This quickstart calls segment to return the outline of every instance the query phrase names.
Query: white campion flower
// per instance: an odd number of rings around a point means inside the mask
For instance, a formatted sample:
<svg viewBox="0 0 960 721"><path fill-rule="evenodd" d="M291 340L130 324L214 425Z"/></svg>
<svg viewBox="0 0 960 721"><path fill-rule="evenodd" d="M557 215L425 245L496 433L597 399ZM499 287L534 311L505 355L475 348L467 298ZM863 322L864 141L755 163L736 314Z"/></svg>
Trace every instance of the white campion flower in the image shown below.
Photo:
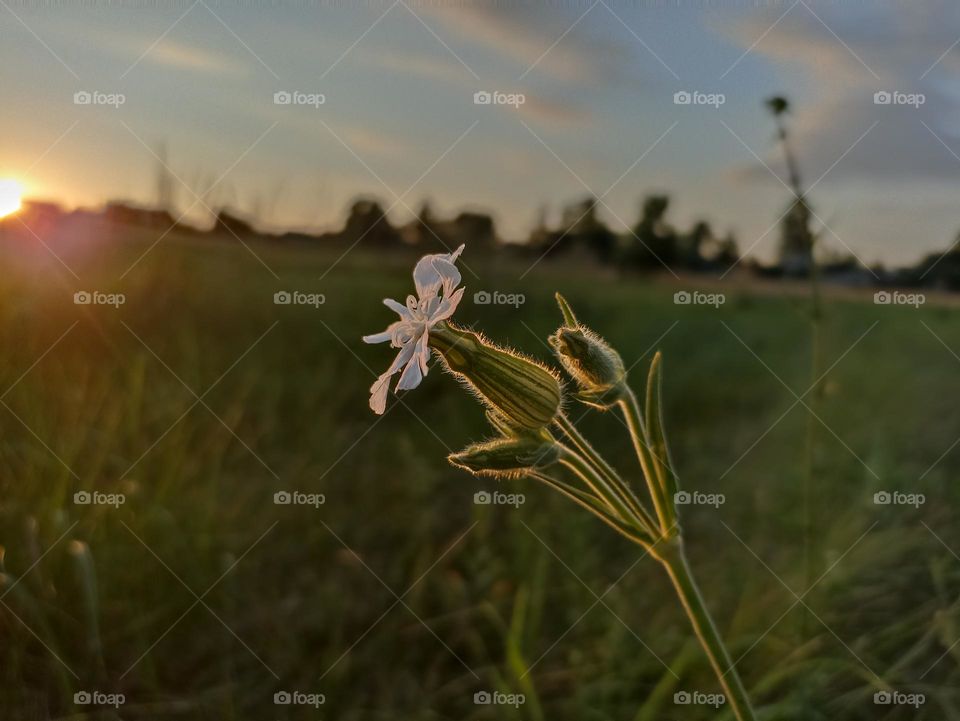
<svg viewBox="0 0 960 721"><path fill-rule="evenodd" d="M418 261L413 272L417 296L408 295L405 306L392 299L384 299L383 303L401 317L381 333L362 337L365 343L390 342L391 347L400 349L392 364L371 386L369 405L375 413L382 414L385 409L390 380L393 375L402 373L395 391L415 389L428 373L427 361L430 355L428 340L430 330L437 324L451 317L462 298L465 288L457 288L461 281L461 275L455 264L465 246L461 245L454 253L426 255Z"/></svg>

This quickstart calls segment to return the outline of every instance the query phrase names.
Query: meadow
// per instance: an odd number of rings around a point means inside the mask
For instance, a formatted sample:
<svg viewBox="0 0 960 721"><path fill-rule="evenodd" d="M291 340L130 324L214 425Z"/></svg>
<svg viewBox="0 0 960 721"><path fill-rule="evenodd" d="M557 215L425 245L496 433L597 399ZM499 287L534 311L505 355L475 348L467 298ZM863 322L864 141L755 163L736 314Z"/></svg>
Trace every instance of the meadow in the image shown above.
<svg viewBox="0 0 960 721"><path fill-rule="evenodd" d="M379 299L410 293L413 254L331 250L255 243L249 252L235 243L168 236L130 269L152 240L134 235L63 254L68 269L20 236L0 238L0 428L0 718L459 720L680 721L730 718L707 701L719 688L659 567L594 519L531 479L499 484L474 478L447 465L446 455L490 434L480 407L436 366L421 387L374 416L367 407L367 389L393 355L359 340L394 319ZM955 308L932 297L921 308L874 305L871 292L826 296L821 343L823 380L812 392L809 306L802 292L761 289L737 280L705 289L700 279L624 276L562 262L542 263L521 279L529 264L467 251L459 321L549 362L545 339L561 322L552 294L563 291L583 320L621 350L638 388L654 350L664 351L666 422L683 489L717 501L683 507L682 518L692 565L763 719L960 719L960 533L955 522L960 334ZM636 479L632 449L619 417L570 406L571 415L623 472ZM674 292L698 289L726 294L721 307L674 304ZM524 295L522 306L474 304L478 290ZM75 704L75 693L124 694L121 707ZM125 294L118 306L74 303L76 291ZM279 291L323 294L318 305L275 305ZM475 504L480 491L522 494L515 504ZM475 704L482 692L523 696L523 704ZM299 703L276 705L276 693L298 693ZM301 503L276 504L277 492L297 493ZM809 550L803 544L805 512L813 525ZM104 502L76 503L84 491ZM874 703L886 691L897 703ZM809 507L802 490L810 473Z"/></svg>

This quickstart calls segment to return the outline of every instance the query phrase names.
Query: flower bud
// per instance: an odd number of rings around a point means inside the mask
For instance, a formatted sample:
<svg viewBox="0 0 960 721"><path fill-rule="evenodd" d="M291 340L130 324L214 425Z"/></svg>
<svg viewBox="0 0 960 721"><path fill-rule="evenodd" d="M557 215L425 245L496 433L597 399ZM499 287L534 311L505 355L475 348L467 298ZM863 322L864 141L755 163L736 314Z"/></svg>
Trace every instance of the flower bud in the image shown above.
<svg viewBox="0 0 960 721"><path fill-rule="evenodd" d="M601 338L583 326L571 327L563 326L549 340L563 366L578 385L581 391L581 399L596 405L608 405L618 397L626 381L626 370L620 355Z"/></svg>
<svg viewBox="0 0 960 721"><path fill-rule="evenodd" d="M529 436L530 437L500 439L472 445L460 452L449 456L448 460L454 465L478 475L489 475L507 477L521 475L526 472L546 467L556 462L560 454L560 446L550 438Z"/></svg>
<svg viewBox="0 0 960 721"><path fill-rule="evenodd" d="M434 327L429 336L430 346L440 354L450 371L460 378L485 402L501 414L509 425L535 430L550 425L560 409L561 399L560 383L554 373L538 363L509 350L496 347L476 333L444 324Z"/></svg>

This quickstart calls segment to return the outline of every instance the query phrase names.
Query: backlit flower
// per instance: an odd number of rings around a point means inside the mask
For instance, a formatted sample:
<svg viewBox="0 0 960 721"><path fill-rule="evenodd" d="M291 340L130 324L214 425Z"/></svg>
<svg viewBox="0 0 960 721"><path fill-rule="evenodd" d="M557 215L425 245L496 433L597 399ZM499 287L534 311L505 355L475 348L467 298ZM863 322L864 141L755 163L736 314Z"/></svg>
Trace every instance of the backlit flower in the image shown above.
<svg viewBox="0 0 960 721"><path fill-rule="evenodd" d="M454 253L425 255L414 267L413 276L417 295L408 295L405 306L392 299L384 299L384 303L401 317L381 333L362 337L365 343L390 342L391 347L399 349L398 354L389 368L371 385L369 406L377 414L384 413L391 376L401 373L395 391L417 388L428 371L427 361L431 352L428 343L430 330L437 324L450 318L461 300L465 289L459 287L461 275L455 263L465 247L461 245Z"/></svg>

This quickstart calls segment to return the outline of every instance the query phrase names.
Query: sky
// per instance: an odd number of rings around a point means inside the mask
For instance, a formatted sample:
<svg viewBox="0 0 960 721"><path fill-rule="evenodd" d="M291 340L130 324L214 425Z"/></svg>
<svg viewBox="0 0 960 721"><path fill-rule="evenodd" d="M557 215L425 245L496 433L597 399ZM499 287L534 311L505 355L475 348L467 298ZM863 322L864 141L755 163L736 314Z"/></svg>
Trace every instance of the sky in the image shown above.
<svg viewBox="0 0 960 721"><path fill-rule="evenodd" d="M634 224L642 197L654 191L671 194L670 220L681 229L706 218L718 232L735 231L743 251L770 259L777 245L777 221L791 199L772 121L762 101L779 93L791 100L789 122L804 180L827 248L872 263L905 264L950 246L960 228L960 6L946 2L693 2L372 0L368 2L226 3L212 0L66 5L6 0L0 3L0 82L5 110L0 115L0 176L20 179L31 196L91 207L112 199L154 203L159 156L175 176L176 210L199 223L222 204L257 216L269 227L317 230L337 228L352 197L376 195L398 223L410 218L427 199L438 215L474 208L492 213L504 238L521 239L544 209L556 221L563 205L590 194L601 198L600 215L616 230ZM522 103L476 104L475 93L484 91L522 98ZM276 93L296 94L297 103L277 104ZM95 94L91 104L77 104L76 93ZM677 104L676 93L690 93L696 102ZM891 104L876 103L877 92L891 93Z"/></svg>

